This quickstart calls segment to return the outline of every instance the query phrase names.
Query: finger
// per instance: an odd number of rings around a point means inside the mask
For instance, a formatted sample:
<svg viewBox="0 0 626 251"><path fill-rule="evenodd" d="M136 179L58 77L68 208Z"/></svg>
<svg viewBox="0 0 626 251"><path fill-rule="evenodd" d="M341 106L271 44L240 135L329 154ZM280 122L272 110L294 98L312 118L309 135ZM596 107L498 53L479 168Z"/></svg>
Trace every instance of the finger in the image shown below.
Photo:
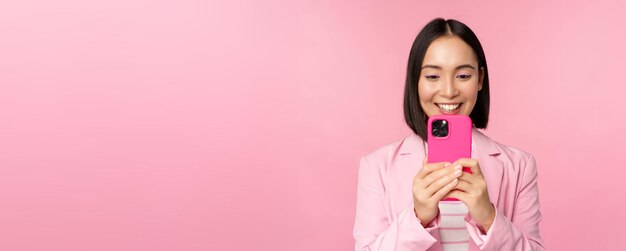
<svg viewBox="0 0 626 251"><path fill-rule="evenodd" d="M478 177L472 174L465 172L463 172L459 179L467 182L471 184L473 184L477 182Z"/></svg>
<svg viewBox="0 0 626 251"><path fill-rule="evenodd" d="M455 179L453 180L437 191L433 195L431 198L437 201L439 201L452 191L458 183L458 179Z"/></svg>
<svg viewBox="0 0 626 251"><path fill-rule="evenodd" d="M447 195L443 196L442 200L443 199L456 198L460 200L466 204L466 205L468 204L467 199L468 194L462 191L458 190L451 190Z"/></svg>
<svg viewBox="0 0 626 251"><path fill-rule="evenodd" d="M462 166L470 168L472 174L482 175L482 171L480 169L479 163L477 159L465 158L461 158L454 162L462 165Z"/></svg>
<svg viewBox="0 0 626 251"><path fill-rule="evenodd" d="M455 189L457 189L467 193L471 193L471 192L473 188L472 184L459 178L459 180L456 186L455 185Z"/></svg>
<svg viewBox="0 0 626 251"><path fill-rule="evenodd" d="M427 164L423 166L420 170L415 176L413 180L413 187L414 191L415 189L420 190L418 191L424 190L433 182L432 179L428 179L429 175L433 175L432 174L445 168L448 163L435 163L431 164Z"/></svg>
<svg viewBox="0 0 626 251"><path fill-rule="evenodd" d="M418 179L422 179L431 173L440 169L448 166L452 164L448 162L437 162L439 163L424 164L422 168L418 173L415 178Z"/></svg>
<svg viewBox="0 0 626 251"><path fill-rule="evenodd" d="M429 190L426 189L429 187L435 182L443 177L451 174L456 170L461 170L461 166L457 164L453 166L445 166L435 170L435 171L431 172L427 175L421 179L414 179L414 188L420 190L424 191L428 197L433 196L431 195L437 191L432 188ZM442 185L436 186L438 187L443 186L454 178L454 177L447 181L443 181Z"/></svg>
<svg viewBox="0 0 626 251"><path fill-rule="evenodd" d="M428 160L427 156L423 159L422 164L422 168L421 168L419 172L418 170L418 175L415 176L415 179L419 178L423 178L420 176L419 176L421 171L428 165L428 161L427 158Z"/></svg>
<svg viewBox="0 0 626 251"><path fill-rule="evenodd" d="M436 192L444 187L451 182L459 177L462 173L461 167L462 166L458 165L451 170L452 171L444 170L447 171L444 175L433 181L425 190L427 194L432 195L436 193ZM426 177L425 180L430 178L435 175L433 173L433 175Z"/></svg>
<svg viewBox="0 0 626 251"><path fill-rule="evenodd" d="M447 166L446 166L437 170L433 172L432 172L422 179L420 181L425 185L424 188L428 187L429 186L434 182L435 182L443 177L444 177L451 174L455 171L457 170L461 170L462 166L458 164L455 165ZM457 177L453 177L453 178L447 181L441 181L441 182L445 183L441 185L442 187L449 182L456 178ZM432 191L433 194L437 191Z"/></svg>

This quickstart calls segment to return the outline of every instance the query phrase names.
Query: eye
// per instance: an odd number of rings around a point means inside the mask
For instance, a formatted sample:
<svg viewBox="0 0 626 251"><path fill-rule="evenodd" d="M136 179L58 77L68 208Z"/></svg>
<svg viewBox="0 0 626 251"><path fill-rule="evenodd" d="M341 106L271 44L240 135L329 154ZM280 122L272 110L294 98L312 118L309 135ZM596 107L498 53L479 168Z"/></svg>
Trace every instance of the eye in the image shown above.
<svg viewBox="0 0 626 251"><path fill-rule="evenodd" d="M471 78L473 76L469 74L460 74L456 76L458 77L456 78L463 80L467 80Z"/></svg>
<svg viewBox="0 0 626 251"><path fill-rule="evenodd" d="M430 75L425 75L425 78L428 80L434 81L438 79L439 77L438 75L428 74Z"/></svg>

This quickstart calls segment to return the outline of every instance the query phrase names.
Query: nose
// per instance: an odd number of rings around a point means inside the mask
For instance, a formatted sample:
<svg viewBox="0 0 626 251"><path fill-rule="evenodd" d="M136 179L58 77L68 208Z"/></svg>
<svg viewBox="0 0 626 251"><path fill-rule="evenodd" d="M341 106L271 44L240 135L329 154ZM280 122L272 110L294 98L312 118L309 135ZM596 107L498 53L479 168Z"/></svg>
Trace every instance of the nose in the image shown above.
<svg viewBox="0 0 626 251"><path fill-rule="evenodd" d="M452 79L446 79L448 80L444 82L441 90L440 91L440 95L446 98L451 99L455 97L460 94L460 90L455 86L455 81Z"/></svg>

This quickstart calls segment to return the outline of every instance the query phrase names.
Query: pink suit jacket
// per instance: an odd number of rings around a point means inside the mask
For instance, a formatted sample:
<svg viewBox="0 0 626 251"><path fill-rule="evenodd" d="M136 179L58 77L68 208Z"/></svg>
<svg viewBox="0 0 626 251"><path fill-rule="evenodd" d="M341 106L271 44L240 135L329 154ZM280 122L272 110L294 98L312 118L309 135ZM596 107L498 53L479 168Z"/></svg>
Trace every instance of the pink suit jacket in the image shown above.
<svg viewBox="0 0 626 251"><path fill-rule="evenodd" d="M424 157L424 147L422 138L412 133L401 141L387 145L369 154L361 159L359 168L356 217L353 232L355 243L355 250L441 250L439 231L439 218L435 219L427 228L422 227L413 210L412 186L413 178L421 168ZM514 147L499 144L474 128L472 132L474 148L474 158L478 160L486 182L490 199L496 209L495 219L487 233L483 235L469 215L465 217L467 229L470 235L469 250L544 250L539 231L539 223L541 219L538 194L536 162L532 155Z"/></svg>

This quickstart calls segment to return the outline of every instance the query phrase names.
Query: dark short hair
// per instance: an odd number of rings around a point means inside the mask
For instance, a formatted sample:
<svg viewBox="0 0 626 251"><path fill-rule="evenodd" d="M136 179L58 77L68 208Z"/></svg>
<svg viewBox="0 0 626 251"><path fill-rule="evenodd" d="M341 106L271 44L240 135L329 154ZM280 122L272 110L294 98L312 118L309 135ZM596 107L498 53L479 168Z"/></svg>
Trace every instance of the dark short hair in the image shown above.
<svg viewBox="0 0 626 251"><path fill-rule="evenodd" d="M405 121L412 131L418 135L425 141L427 141L427 122L428 118L421 106L418 93L419 79L424 58L427 50L432 41L443 36L457 36L470 46L473 50L477 58L479 72L482 69L484 75L482 84L482 88L478 93L476 103L470 115L473 125L477 128L485 129L488 123L490 99L489 96L489 86L488 69L484 52L482 47L477 37L469 27L457 20L451 19L436 18L424 26L414 41L409 55L405 87L404 96L404 113Z"/></svg>

